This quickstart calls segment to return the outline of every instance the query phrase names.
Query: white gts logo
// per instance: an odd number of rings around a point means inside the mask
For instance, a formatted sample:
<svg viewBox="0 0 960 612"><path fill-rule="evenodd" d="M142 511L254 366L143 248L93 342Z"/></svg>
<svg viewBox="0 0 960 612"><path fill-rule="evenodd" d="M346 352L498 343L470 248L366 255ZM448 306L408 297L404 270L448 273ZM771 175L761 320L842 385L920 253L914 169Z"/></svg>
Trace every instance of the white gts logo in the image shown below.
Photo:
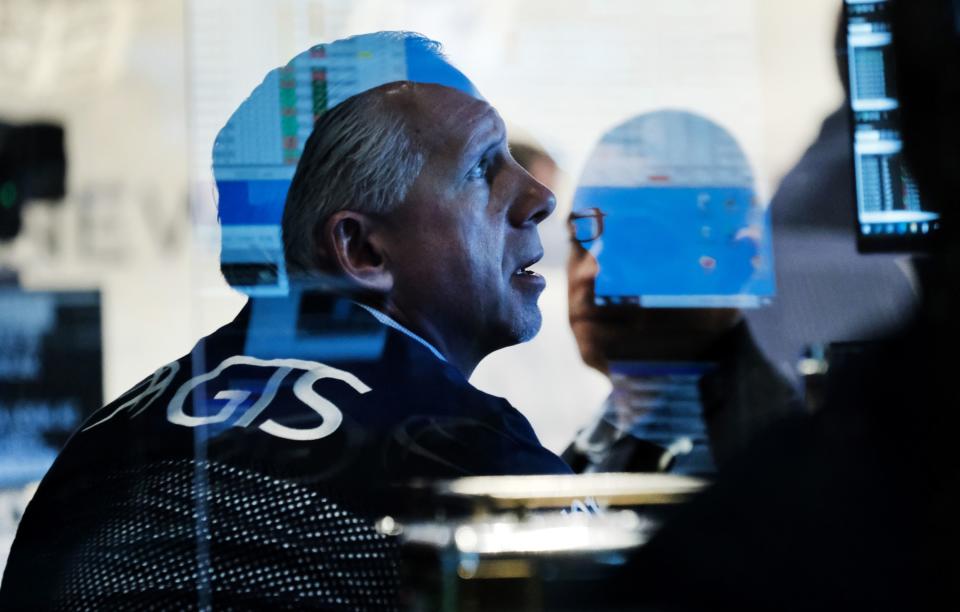
<svg viewBox="0 0 960 612"><path fill-rule="evenodd" d="M234 356L225 360L211 372L193 378L181 385L167 406L167 418L170 423L188 427L216 424L230 420L251 395L250 391L242 389L227 389L219 391L213 398L225 402L215 414L200 416L188 414L185 407L196 388L216 378L232 366L252 366L276 369L264 386L262 394L231 426L248 427L259 417L275 398L278 389L287 376L296 371L301 372L292 389L295 396L323 419L316 427L303 429L287 426L271 419L264 420L257 428L268 434L292 441L309 441L318 440L333 434L342 422L342 412L332 403L313 390L313 384L322 379L341 380L362 395L372 390L351 373L316 362L296 359L277 359L265 360L247 356ZM122 404L108 416L86 427L85 431L112 418L125 409L133 410L131 417L142 413L170 384L179 366L176 362L159 370L147 381L134 389L142 389L136 396Z"/></svg>

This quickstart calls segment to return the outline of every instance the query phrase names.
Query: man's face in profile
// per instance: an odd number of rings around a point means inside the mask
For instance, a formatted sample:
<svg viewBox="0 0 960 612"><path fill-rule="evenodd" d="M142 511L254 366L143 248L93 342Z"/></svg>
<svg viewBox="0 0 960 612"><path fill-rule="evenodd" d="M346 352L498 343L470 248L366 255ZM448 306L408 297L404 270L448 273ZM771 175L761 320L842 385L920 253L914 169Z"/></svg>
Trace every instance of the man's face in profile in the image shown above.
<svg viewBox="0 0 960 612"><path fill-rule="evenodd" d="M385 221L389 229L391 268L394 278L393 300L404 313L415 313L421 324L432 328L427 334L467 344L456 349L481 357L494 350L530 339L538 332L542 319L536 302L545 285L543 277L529 270L544 254L536 227L555 207L554 195L522 169L509 154L504 123L491 105L453 89L435 85L418 84L406 87L397 101L425 156L423 168L404 201Z"/></svg>

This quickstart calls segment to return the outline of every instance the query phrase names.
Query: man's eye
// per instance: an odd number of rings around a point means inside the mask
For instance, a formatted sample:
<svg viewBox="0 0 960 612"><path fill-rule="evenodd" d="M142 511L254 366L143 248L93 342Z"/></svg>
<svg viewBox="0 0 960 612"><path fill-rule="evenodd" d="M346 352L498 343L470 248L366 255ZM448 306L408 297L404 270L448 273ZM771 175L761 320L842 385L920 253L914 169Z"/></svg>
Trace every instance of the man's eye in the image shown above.
<svg viewBox="0 0 960 612"><path fill-rule="evenodd" d="M478 162L470 171L467 178L473 180L485 179L489 170L490 165L488 160L485 159Z"/></svg>

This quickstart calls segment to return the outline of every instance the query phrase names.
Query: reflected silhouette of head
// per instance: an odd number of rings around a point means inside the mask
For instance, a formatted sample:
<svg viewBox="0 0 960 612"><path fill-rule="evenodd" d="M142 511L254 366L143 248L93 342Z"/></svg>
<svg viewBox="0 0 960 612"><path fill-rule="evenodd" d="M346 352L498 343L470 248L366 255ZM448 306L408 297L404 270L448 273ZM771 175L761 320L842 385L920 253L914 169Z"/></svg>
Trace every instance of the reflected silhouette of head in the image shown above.
<svg viewBox="0 0 960 612"><path fill-rule="evenodd" d="M237 108L218 134L213 147L213 170L219 196L218 210L221 227L221 270L232 287L253 297L288 295L288 264L292 264L298 284L320 279L337 286L334 278L310 278L302 261L310 261L312 220L300 215L287 228L287 236L281 235L281 220L291 182L315 125L322 125L321 140L338 144L327 161L329 171L324 184L308 193L320 214L338 208L345 199L360 200L376 209L390 206L396 194L402 194L418 169L394 120L379 113L377 105L357 103L356 97L385 84L404 81L441 84L459 90L472 97L480 97L471 82L444 58L439 43L410 32L377 32L316 45L292 58L285 66L269 71L263 80ZM349 165L342 162L348 159L359 163ZM362 191L364 198L351 197Z"/></svg>
<svg viewBox="0 0 960 612"><path fill-rule="evenodd" d="M737 306L760 303L773 293L772 259L765 209L757 202L752 171L736 140L717 124L686 111L661 111L637 116L610 130L591 153L578 186L569 223L572 246L568 263L569 319L583 359L589 365L606 373L609 361L693 361L708 358L715 342L741 318Z"/></svg>
<svg viewBox="0 0 960 612"><path fill-rule="evenodd" d="M297 57L272 80L270 76L244 105L256 119L265 103L280 127L297 134L278 138L297 163L284 190L285 205L268 229L283 241L279 265L291 284L328 287L376 307L426 339L466 375L489 352L531 338L540 328L539 296L544 280L527 269L543 255L536 225L554 209L553 195L533 179L510 157L503 121L460 72L445 62L438 44L408 33L383 33L356 37L314 49ZM231 120L236 126L220 133L221 159L230 161L240 127L254 132L261 126L243 116L241 107ZM292 120L311 99L327 104L306 128ZM271 194L271 186L260 175L246 185L245 206L258 195ZM248 231L233 212L230 225L224 221L224 264L229 260L227 230ZM225 220L224 187L229 187L230 172L221 172L217 182L221 192L220 218ZM289 111L275 112L278 98L281 106L292 101ZM337 89L349 75L353 83L343 91ZM296 98L301 90L310 93L306 102Z"/></svg>

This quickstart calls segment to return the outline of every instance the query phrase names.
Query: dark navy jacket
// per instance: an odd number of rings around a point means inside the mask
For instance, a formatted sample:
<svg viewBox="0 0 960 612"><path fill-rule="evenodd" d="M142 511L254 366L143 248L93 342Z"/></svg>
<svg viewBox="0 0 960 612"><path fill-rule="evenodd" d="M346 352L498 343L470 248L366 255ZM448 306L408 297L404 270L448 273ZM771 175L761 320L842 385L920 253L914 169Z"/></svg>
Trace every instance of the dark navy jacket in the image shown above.
<svg viewBox="0 0 960 612"><path fill-rule="evenodd" d="M196 600L196 577L205 567L193 548L198 533L207 535L214 596L229 576L259 571L263 558L297 577L297 589L332 576L318 560L343 543L344 524L328 530L328 522L344 516L372 518L402 507L401 501L378 493L380 486L426 478L451 478L475 475L570 473L567 465L541 445L527 420L505 400L480 392L422 341L399 329L374 323L382 341L374 358L318 360L247 354L250 304L231 323L200 341L191 353L163 367L95 414L74 434L39 487L22 520L5 575L0 604L49 604L35 598L50 585L64 607L138 605L164 599L184 581L192 584L169 601L173 607ZM154 567L184 567L145 592L137 585L138 599L110 600L156 572L137 569L136 564L149 562ZM340 568L340 574L355 576L335 591L339 600L359 605L367 600L350 598L356 584L370 582ZM109 576L123 574L124 585L104 591L104 566L125 559ZM293 556L287 552L317 538L324 540ZM249 604L278 603L276 586L269 597ZM245 606L244 601L213 599L213 603ZM267 541L271 544L251 558L250 551ZM232 594L247 587L242 582L227 588ZM310 606L302 599L293 598L294 607ZM157 560L150 557L165 546L168 550Z"/></svg>
<svg viewBox="0 0 960 612"><path fill-rule="evenodd" d="M164 459L193 458L200 442L206 440L205 458L299 479L402 481L420 477L447 478L473 475L567 473L564 462L542 447L527 420L505 400L477 391L453 366L439 359L425 346L395 329L388 329L380 359L348 362L325 362L297 359L266 359L243 354L248 316L247 308L233 322L202 340L191 353L162 368L94 415L75 434L45 480L44 489L57 479L87 478L101 467Z"/></svg>

